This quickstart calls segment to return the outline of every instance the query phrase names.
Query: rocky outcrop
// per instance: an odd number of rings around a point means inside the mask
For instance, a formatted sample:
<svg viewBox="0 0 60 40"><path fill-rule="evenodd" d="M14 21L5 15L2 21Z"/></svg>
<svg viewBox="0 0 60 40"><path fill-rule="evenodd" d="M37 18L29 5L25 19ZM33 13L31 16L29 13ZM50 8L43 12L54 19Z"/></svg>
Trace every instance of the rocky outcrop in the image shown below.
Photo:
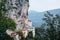
<svg viewBox="0 0 60 40"><path fill-rule="evenodd" d="M17 26L16 24L16 31L15 29L16 33L19 29L21 29L24 35L24 37L27 37L28 33L28 32L32 31L33 32L33 36L35 36L35 29L36 28L32 27L32 22L28 20L28 12L29 4L29 0L7 0L6 5L7 8L10 7L10 10L7 11L5 15L6 16L12 19L16 22Z"/></svg>

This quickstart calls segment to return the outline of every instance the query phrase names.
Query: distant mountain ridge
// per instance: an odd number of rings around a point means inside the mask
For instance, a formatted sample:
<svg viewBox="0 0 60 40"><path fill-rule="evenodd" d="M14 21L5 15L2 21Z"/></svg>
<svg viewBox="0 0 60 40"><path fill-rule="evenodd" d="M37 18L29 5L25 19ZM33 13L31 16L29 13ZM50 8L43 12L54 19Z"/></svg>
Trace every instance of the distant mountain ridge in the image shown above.
<svg viewBox="0 0 60 40"><path fill-rule="evenodd" d="M40 27L40 26L43 22L42 18L44 17L44 14L46 14L46 11L42 12L37 12L33 10L32 10L28 12L28 18L31 20L34 27ZM48 10L50 13L56 15L54 14L59 14L60 16L60 9L56 9L52 10Z"/></svg>

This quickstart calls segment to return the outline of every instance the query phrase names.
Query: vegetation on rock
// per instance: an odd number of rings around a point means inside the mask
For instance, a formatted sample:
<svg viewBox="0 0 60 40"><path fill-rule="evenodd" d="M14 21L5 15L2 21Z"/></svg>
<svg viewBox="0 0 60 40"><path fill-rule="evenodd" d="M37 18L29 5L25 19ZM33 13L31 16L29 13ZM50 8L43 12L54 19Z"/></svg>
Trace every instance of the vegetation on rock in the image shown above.
<svg viewBox="0 0 60 40"><path fill-rule="evenodd" d="M5 13L7 9L5 9L5 4L6 0L0 0L0 40L13 40L13 38L12 38L8 35L6 34L6 30L9 29L10 29L14 30L16 26L15 22L11 19L3 16L4 12Z"/></svg>

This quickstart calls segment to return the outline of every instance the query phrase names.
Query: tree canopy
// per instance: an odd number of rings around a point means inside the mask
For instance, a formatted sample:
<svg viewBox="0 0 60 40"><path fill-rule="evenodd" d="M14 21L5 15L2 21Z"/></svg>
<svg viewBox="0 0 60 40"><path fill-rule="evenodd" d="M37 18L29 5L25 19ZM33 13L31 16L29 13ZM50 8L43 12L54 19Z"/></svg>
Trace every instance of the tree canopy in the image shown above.
<svg viewBox="0 0 60 40"><path fill-rule="evenodd" d="M0 0L0 40L13 40L13 38L12 38L6 34L6 30L9 29L10 29L14 30L16 26L16 23L11 19L1 15L3 15L3 13L5 13L7 9L5 9L5 4L6 0Z"/></svg>

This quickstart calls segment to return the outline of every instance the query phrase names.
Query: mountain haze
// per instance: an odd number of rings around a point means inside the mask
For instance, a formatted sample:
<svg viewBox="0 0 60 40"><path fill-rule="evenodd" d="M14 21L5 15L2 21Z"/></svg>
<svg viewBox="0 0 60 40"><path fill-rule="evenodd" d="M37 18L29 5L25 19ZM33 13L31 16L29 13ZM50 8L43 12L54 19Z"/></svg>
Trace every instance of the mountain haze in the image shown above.
<svg viewBox="0 0 60 40"><path fill-rule="evenodd" d="M29 10L28 17L30 20L31 20L34 27L40 27L40 26L43 22L42 18L44 17L44 14L46 14L46 11L42 12L39 12L32 10L30 12ZM56 9L52 10L48 10L51 14L56 15L54 14L59 14L60 16L60 9Z"/></svg>

